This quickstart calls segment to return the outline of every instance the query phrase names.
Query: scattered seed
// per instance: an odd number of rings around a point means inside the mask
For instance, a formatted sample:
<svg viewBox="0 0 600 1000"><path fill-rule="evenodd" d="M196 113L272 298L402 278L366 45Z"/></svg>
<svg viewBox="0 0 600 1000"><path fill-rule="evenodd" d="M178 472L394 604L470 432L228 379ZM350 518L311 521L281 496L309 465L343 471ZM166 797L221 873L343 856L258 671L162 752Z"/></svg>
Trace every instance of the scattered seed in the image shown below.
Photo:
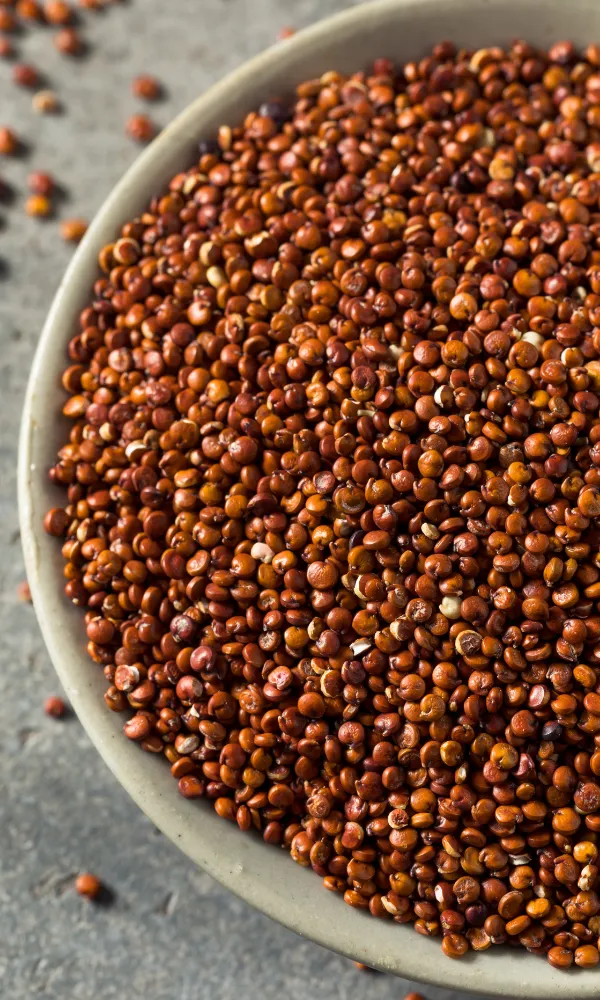
<svg viewBox="0 0 600 1000"><path fill-rule="evenodd" d="M7 127L0 127L0 155L12 156L17 151L18 145L18 140L13 130Z"/></svg>
<svg viewBox="0 0 600 1000"><path fill-rule="evenodd" d="M17 595L19 599L24 602L31 602L32 598L31 591L28 582L25 580L19 583L17 587Z"/></svg>
<svg viewBox="0 0 600 1000"><path fill-rule="evenodd" d="M27 22L44 22L44 12L42 7L38 0L18 0L16 7L16 12L17 16Z"/></svg>
<svg viewBox="0 0 600 1000"><path fill-rule="evenodd" d="M103 888L101 880L95 875L90 873L81 873L76 877L74 885L76 890L79 894L92 900L97 899Z"/></svg>
<svg viewBox="0 0 600 1000"><path fill-rule="evenodd" d="M53 213L53 207L50 198L41 194L32 194L27 199L25 203L25 210L27 215L34 217L47 218Z"/></svg>
<svg viewBox="0 0 600 1000"><path fill-rule="evenodd" d="M15 53L14 47L8 39L0 36L0 59L9 59L13 57Z"/></svg>
<svg viewBox="0 0 600 1000"><path fill-rule="evenodd" d="M18 64L14 66L12 73L12 79L15 84L23 87L32 89L36 88L39 84L40 79L38 71L32 66L25 64Z"/></svg>
<svg viewBox="0 0 600 1000"><path fill-rule="evenodd" d="M6 32L10 33L16 31L18 27L18 23L13 13L5 6L0 6L0 31Z"/></svg>
<svg viewBox="0 0 600 1000"><path fill-rule="evenodd" d="M46 114L54 113L60 109L60 103L56 94L50 90L42 90L35 94L32 99L32 105L34 110L39 113Z"/></svg>
<svg viewBox="0 0 600 1000"><path fill-rule="evenodd" d="M59 719L64 717L66 713L66 704L59 696L49 696L44 703L44 713L53 718Z"/></svg>
<svg viewBox="0 0 600 1000"><path fill-rule="evenodd" d="M135 96L148 101L155 101L161 97L162 93L162 87L159 81L154 77L147 75L142 75L135 78L132 83L132 91Z"/></svg>
<svg viewBox="0 0 600 1000"><path fill-rule="evenodd" d="M81 241L87 230L88 224L85 220L78 218L73 218L62 221L60 226L61 236L66 242L77 243Z"/></svg>
<svg viewBox="0 0 600 1000"><path fill-rule="evenodd" d="M72 56L77 56L83 53L84 49L84 44L78 32L73 28L66 27L56 33L54 37L54 45L61 54Z"/></svg>
<svg viewBox="0 0 600 1000"><path fill-rule="evenodd" d="M157 132L154 124L148 116L140 114L135 114L130 117L126 124L126 131L128 135L138 143L145 144L151 141Z"/></svg>
<svg viewBox="0 0 600 1000"><path fill-rule="evenodd" d="M50 174L36 171L30 174L27 179L27 186L34 195L51 196L55 189L55 182Z"/></svg>

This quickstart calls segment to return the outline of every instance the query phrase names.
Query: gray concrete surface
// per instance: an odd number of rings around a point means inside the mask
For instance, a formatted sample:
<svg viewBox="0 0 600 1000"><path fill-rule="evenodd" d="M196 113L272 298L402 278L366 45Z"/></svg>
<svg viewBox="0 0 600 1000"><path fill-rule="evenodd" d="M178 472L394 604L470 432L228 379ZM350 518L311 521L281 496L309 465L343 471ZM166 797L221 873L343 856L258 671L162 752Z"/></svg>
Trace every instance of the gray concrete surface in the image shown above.
<svg viewBox="0 0 600 1000"><path fill-rule="evenodd" d="M59 239L57 221L37 222L24 216L25 177L32 169L49 170L65 188L57 215L90 217L138 151L123 135L123 122L139 105L130 94L130 78L145 70L164 80L169 97L149 110L163 125L203 88L242 61L273 42L282 25L301 26L347 5L339 0L134 0L84 20L91 53L84 61L62 59L54 50L48 32L39 28L15 39L22 57L42 70L65 104L65 114L55 117L34 115L29 94L10 85L10 64L0 64L0 124L13 125L29 148L24 158L0 162L0 175L15 185L15 203L1 210L0 253L10 271L0 283L0 875L0 996L12 1000L138 1000L228 1000L241 993L250 1000L268 1000L284 995L300 1000L370 996L371 1000L400 1000L408 983L357 971L351 963L304 941L248 908L195 868L145 819L109 774L74 717L58 723L43 716L43 699L58 688L30 606L18 602L15 590L23 575L15 501L15 456L21 401L38 331L71 252ZM72 891L72 876L81 869L96 872L115 893L112 905L89 905ZM450 1000L447 992L426 990L429 1000Z"/></svg>

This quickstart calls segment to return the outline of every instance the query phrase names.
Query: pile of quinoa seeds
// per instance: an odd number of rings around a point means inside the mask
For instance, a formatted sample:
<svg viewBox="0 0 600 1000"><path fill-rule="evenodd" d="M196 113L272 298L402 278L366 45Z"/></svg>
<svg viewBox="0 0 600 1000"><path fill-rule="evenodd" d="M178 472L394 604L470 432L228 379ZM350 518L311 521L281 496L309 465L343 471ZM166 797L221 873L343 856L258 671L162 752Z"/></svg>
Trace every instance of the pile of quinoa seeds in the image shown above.
<svg viewBox="0 0 600 1000"><path fill-rule="evenodd" d="M64 507L48 511L45 529L62 540L66 596L83 609L90 657L107 678L107 709L124 714L124 736L167 760L184 798L206 798L220 816L286 850L350 905L437 938L448 958L506 943L542 956L557 968L599 964L600 685L600 46L579 52L566 40L541 53L521 40L510 47L464 52L445 42L401 69L385 58L347 78L329 71L200 142L198 159L99 253L99 275L70 341L63 380L70 430L49 474L64 490Z"/></svg>

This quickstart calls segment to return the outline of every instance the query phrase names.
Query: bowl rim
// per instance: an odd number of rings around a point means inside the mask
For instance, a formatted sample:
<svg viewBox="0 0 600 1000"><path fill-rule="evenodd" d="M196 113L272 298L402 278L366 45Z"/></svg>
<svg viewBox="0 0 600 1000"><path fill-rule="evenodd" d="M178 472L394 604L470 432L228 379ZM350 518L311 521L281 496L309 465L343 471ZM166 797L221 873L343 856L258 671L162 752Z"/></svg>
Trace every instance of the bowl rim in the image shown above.
<svg viewBox="0 0 600 1000"><path fill-rule="evenodd" d="M461 0L372 0L323 19L250 59L210 87L181 111L127 170L104 201L67 268L54 297L37 346L26 391L19 438L18 489L20 527L27 574L40 628L52 661L86 733L116 778L151 821L195 863L249 904L291 930L335 952L412 981L498 997L516 996L514 982L502 978L507 956L518 969L523 991L517 995L543 1000L592 999L598 993L591 977L558 972L532 956L495 949L483 956L471 956L458 963L447 960L439 950L439 939L418 938L411 927L408 943L403 928L373 920L336 900L334 909L329 904L331 897L309 872L300 872L303 891L291 890L289 896L264 882L265 867L279 871L279 857L284 861L290 884L297 881L290 858L268 849L261 841L241 836L237 828L221 822L211 810L202 814L202 823L224 848L215 854L185 827L190 821L185 800L174 803L150 758L115 731L112 715L90 698L91 683L82 674L81 663L91 664L82 650L68 651L70 628L65 624L70 613L52 591L48 574L42 571L41 553L48 539L33 512L32 495L39 472L34 462L33 442L39 427L39 387L44 383L46 359L54 353L56 344L65 342L76 315L73 304L66 301L65 291L77 283L81 272L95 268L97 250L117 228L113 216L124 221L121 203L140 188L150 195L143 181L148 167L156 163L174 141L180 146L199 135L198 120L208 115L236 86L243 93L244 85L284 64L287 54L306 55L331 32L353 32L368 20L426 7L447 13L461 6ZM377 942L391 926L397 936L394 951L382 954ZM532 13L557 6L560 0L526 0ZM474 0L489 10L506 7L506 0ZM258 871L253 869L257 847L267 854ZM593 10L595 0L576 0L574 6ZM167 769L162 767L177 797L176 787ZM423 951L433 942L435 948L424 960ZM313 904L308 879L318 900ZM90 285L85 282L85 297L89 297Z"/></svg>

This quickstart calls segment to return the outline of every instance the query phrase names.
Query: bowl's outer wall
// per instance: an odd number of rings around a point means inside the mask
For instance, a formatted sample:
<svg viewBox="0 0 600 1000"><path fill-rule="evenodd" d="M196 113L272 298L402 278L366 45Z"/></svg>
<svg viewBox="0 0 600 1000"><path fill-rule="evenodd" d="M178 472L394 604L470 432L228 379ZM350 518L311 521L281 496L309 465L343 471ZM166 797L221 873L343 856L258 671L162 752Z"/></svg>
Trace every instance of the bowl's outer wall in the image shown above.
<svg viewBox="0 0 600 1000"><path fill-rule="evenodd" d="M448 38L467 48L509 43L519 37L543 46L566 37L581 45L600 40L600 0L374 0L314 26L252 60L197 100L172 123L136 162L109 197L79 247L57 293L40 340L32 370L24 409L19 456L19 499L22 537L28 576L41 629L55 667L83 725L111 770L152 821L196 863L247 901L283 924L323 945L369 965L419 981L501 997L527 997L542 1000L590 1000L599 994L595 976L587 972L559 973L541 959L497 948L457 963L443 957L437 939L429 940L391 922L375 921L343 904L337 895L326 892L314 874L292 863L286 852L277 851L218 819L208 804L183 801L167 768L123 737L121 717L107 711L102 698L106 683L100 668L87 659L82 614L63 597L60 546L42 532L42 519L47 508L64 503L64 493L51 485L46 474L56 451L65 440L67 423L60 416L60 375L66 364L66 344L78 329L77 315L90 298L99 247L116 238L120 225L140 211L174 174L193 163L196 140L212 135L221 123L235 124L266 96L290 94L295 84L330 69L350 71L367 66L375 57L388 56L400 63L422 56L435 43Z"/></svg>

